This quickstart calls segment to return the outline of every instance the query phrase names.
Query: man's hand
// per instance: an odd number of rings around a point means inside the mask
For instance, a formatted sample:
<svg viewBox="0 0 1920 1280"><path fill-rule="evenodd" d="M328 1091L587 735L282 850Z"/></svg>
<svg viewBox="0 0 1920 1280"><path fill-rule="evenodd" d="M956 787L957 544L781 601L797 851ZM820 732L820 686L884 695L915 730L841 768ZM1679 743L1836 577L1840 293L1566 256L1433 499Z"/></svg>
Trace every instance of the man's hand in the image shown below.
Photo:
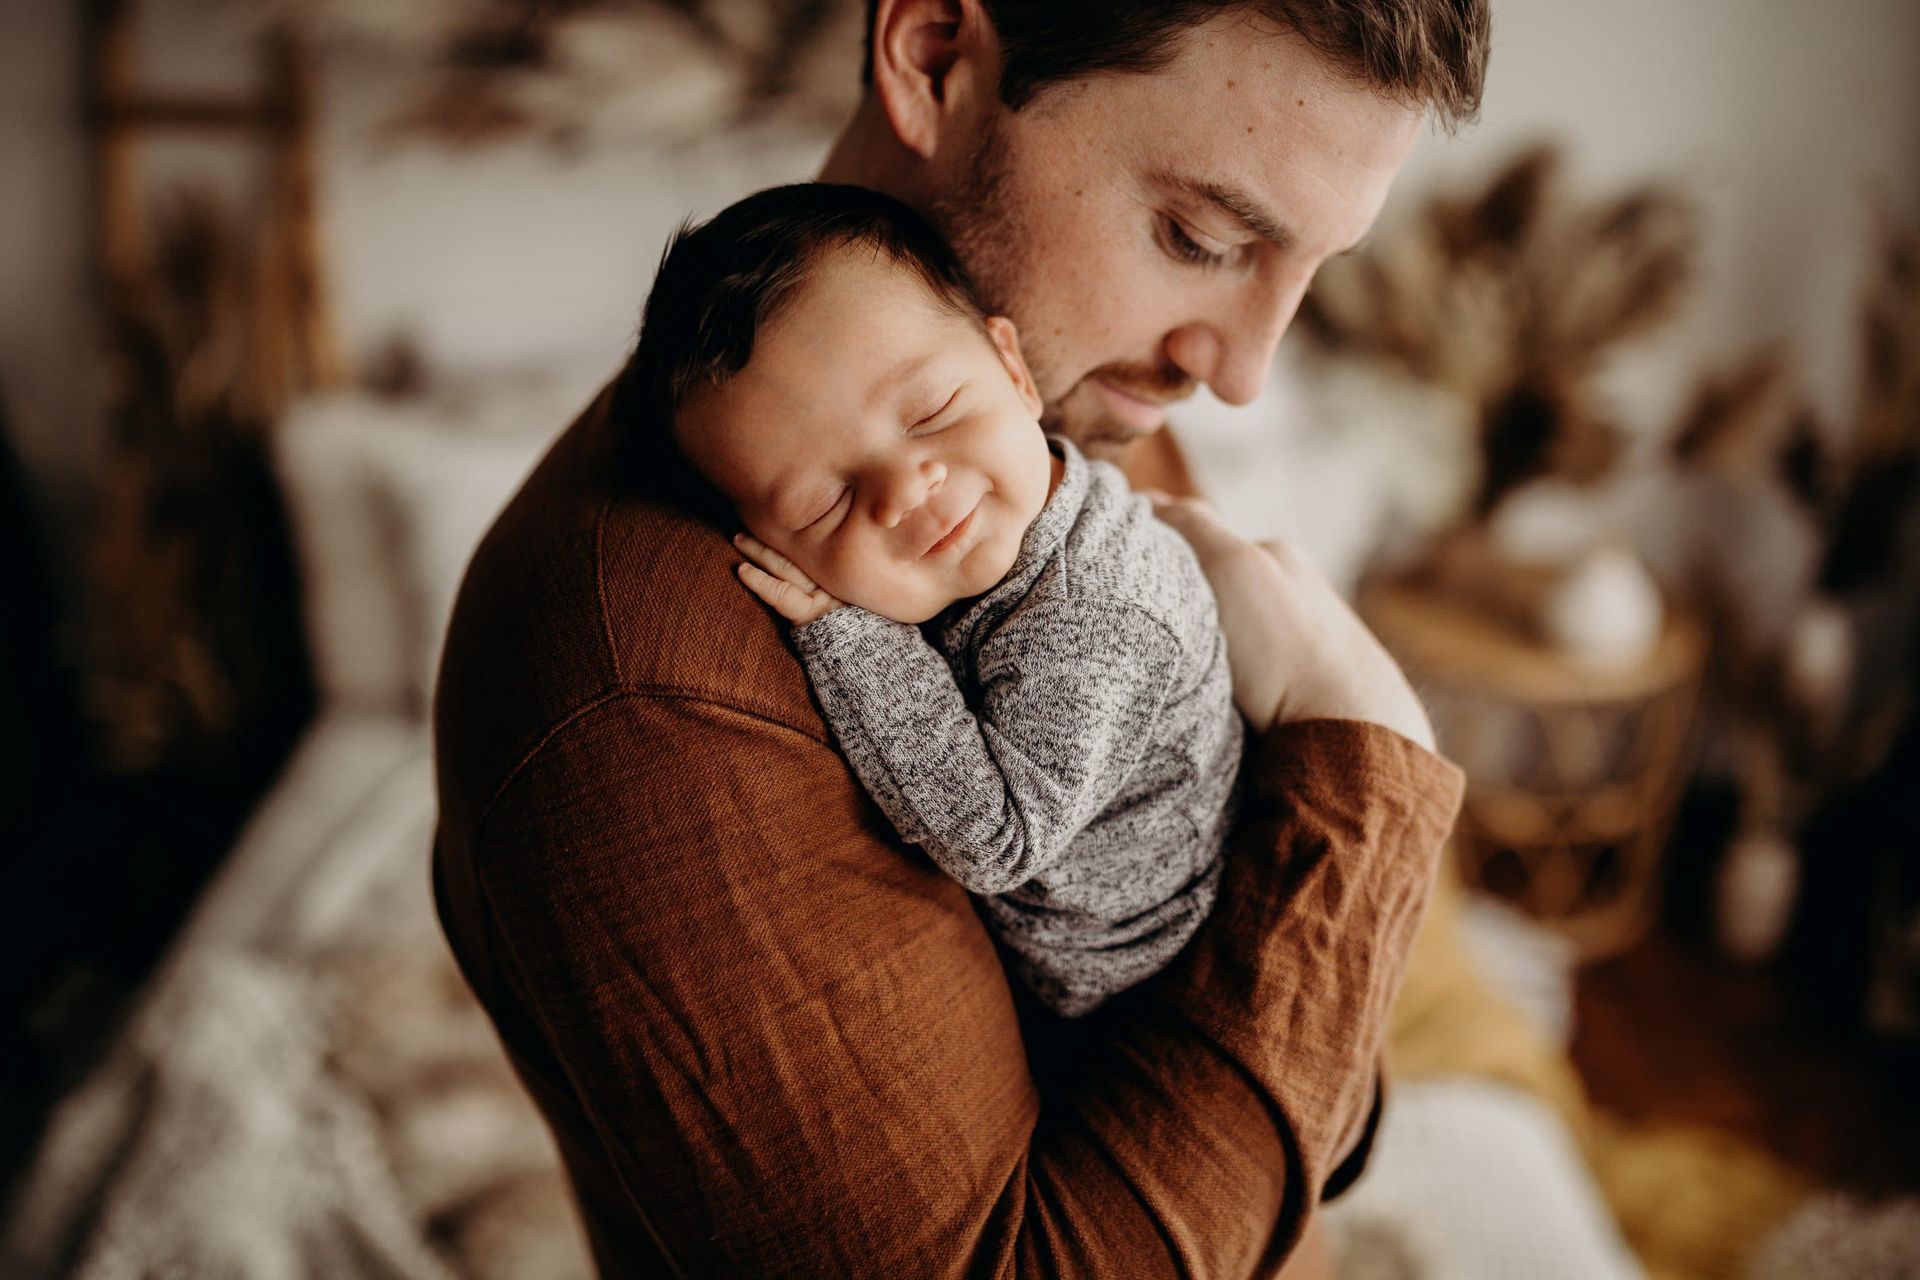
<svg viewBox="0 0 1920 1280"><path fill-rule="evenodd" d="M794 626L802 626L842 606L842 602L824 591L786 557L742 531L733 537L734 546L749 559L738 566L737 573L744 585Z"/></svg>
<svg viewBox="0 0 1920 1280"><path fill-rule="evenodd" d="M1431 750L1435 744L1427 714L1395 661L1308 559L1284 543L1254 545L1227 528L1208 504L1194 499L1173 499L1157 490L1143 490L1159 517L1187 538L1215 593L1231 664L1236 704L1258 734L1277 724L1320 718L1363 720L1388 727Z"/></svg>

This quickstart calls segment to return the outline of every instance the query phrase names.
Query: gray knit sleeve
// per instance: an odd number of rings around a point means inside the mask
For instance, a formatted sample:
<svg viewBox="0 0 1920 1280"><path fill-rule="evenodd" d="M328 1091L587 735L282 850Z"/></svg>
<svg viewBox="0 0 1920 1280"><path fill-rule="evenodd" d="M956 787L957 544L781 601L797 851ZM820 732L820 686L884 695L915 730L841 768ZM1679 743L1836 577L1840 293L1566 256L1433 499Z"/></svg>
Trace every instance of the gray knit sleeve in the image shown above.
<svg viewBox="0 0 1920 1280"><path fill-rule="evenodd" d="M969 707L946 661L915 628L848 605L794 631L795 642L836 739L864 785L906 840L921 845L941 868L974 894L1004 893L1043 872L1118 791L1137 764L1178 673L1178 642L1167 628L1137 607L1115 602L1068 599L1016 610L981 647L975 662L981 689L978 715Z"/></svg>

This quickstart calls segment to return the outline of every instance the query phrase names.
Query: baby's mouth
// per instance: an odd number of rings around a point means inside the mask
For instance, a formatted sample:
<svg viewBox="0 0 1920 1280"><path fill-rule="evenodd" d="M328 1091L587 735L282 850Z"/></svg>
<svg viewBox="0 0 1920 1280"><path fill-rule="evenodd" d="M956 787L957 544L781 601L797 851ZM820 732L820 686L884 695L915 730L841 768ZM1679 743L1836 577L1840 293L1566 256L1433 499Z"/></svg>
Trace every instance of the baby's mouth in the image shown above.
<svg viewBox="0 0 1920 1280"><path fill-rule="evenodd" d="M969 530L980 504L978 500L963 517L925 551L920 558L924 559L933 556L949 547Z"/></svg>

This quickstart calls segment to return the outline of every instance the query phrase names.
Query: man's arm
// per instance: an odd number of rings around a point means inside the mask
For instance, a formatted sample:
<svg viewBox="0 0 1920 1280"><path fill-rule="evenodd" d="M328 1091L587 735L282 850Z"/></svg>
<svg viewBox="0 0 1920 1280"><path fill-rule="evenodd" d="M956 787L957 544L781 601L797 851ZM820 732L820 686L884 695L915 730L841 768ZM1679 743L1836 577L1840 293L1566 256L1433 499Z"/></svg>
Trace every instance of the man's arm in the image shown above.
<svg viewBox="0 0 1920 1280"><path fill-rule="evenodd" d="M540 1084L579 1099L631 1204L685 1275L1266 1275L1286 1252L1369 1103L1385 1019L1459 794L1459 771L1388 730L1355 721L1314 721L1275 728L1258 745L1216 912L1172 966L1081 1021L1052 1024L1031 1072L1007 982L988 938L958 885L903 851L842 762L815 733L714 704L631 692L587 708L550 736L491 806L478 842L480 884L509 986L561 1077Z"/></svg>
<svg viewBox="0 0 1920 1280"><path fill-rule="evenodd" d="M840 748L896 829L972 893L1005 893L1046 870L1121 787L1140 759L1178 671L1179 646L1164 626L1140 609L1119 603L1062 600L1016 611L978 655L983 692L978 717L964 698L945 659L914 628L858 608L842 607L794 631L794 640Z"/></svg>

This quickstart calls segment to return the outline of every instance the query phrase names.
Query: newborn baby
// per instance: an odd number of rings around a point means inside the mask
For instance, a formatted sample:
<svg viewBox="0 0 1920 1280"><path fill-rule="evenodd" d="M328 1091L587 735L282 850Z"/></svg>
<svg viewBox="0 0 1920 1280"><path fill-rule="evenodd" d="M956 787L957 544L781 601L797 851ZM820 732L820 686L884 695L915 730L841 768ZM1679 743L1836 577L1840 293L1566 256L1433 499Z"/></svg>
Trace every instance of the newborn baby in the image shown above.
<svg viewBox="0 0 1920 1280"><path fill-rule="evenodd" d="M1039 427L1041 406L1010 320L984 313L947 245L905 204L859 188L806 183L759 192L675 238L661 264L628 375L637 379L684 457L739 513L742 582L784 616L832 732L860 780L899 832L972 893L1016 975L1055 1013L1076 1017L1167 965L1212 908L1243 741L1213 596L1188 546L1114 468Z"/></svg>

